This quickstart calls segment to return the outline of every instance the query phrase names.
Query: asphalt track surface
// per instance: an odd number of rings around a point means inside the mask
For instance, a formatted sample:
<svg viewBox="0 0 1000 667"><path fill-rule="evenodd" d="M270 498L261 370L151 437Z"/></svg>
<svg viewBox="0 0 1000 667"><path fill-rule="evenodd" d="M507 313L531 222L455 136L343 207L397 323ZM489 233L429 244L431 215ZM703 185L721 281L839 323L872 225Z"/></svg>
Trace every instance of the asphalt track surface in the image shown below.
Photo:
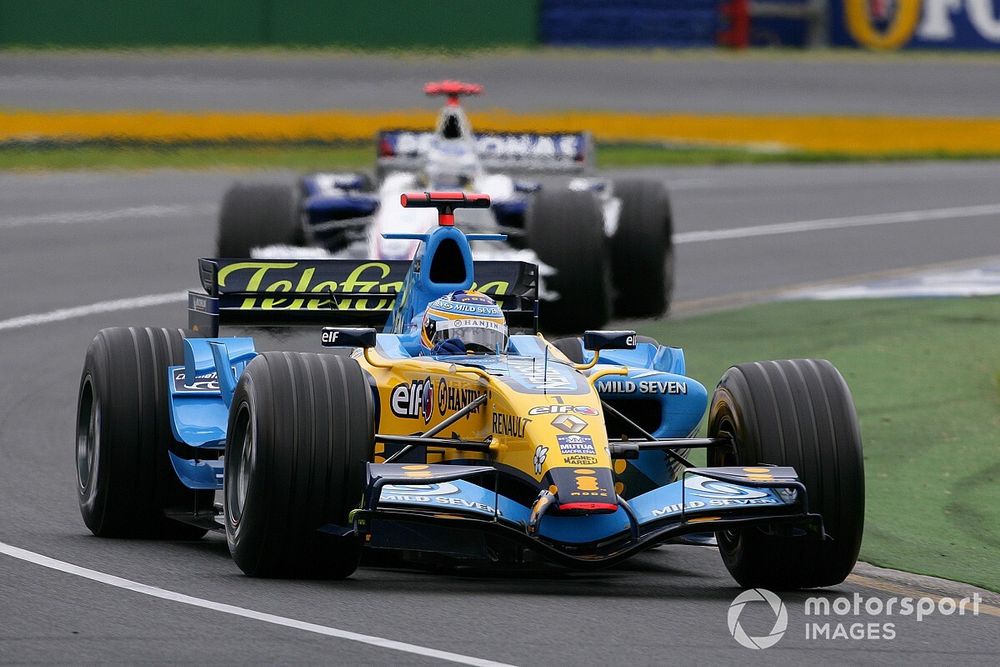
<svg viewBox="0 0 1000 667"><path fill-rule="evenodd" d="M73 427L78 377L86 346L100 327L124 325L184 326L181 302L135 308L118 301L98 312L86 304L173 293L196 285L195 258L212 252L216 204L236 173L151 171L143 173L0 175L0 636L0 662L322 662L344 664L446 664L424 648L510 664L573 664L734 663L757 659L778 663L994 663L1000 650L1000 620L996 603L981 615L877 618L852 613L822 622L894 622L895 639L805 639L804 594L784 595L790 621L785 638L762 654L740 647L726 627L729 604L739 592L712 548L676 546L659 548L608 572L553 576L467 576L366 568L345 582L268 581L244 578L229 557L224 539L214 534L196 543L94 539L84 527L76 505L73 463ZM805 283L915 266L1000 255L996 206L1000 206L1000 162L872 166L715 168L647 170L671 185L677 217L679 310L718 306ZM863 570L840 587L813 595L920 596L914 586ZM739 620L750 635L766 635L775 620L761 603L753 603ZM99 582L73 573L38 565L39 555L101 573ZM389 647L343 638L343 630L413 645ZM126 589L109 575L172 592ZM26 549L35 563L13 557L11 547ZM972 590L958 585L950 593L962 596Z"/></svg>
<svg viewBox="0 0 1000 667"><path fill-rule="evenodd" d="M420 89L427 80L458 77L485 84L487 94L470 108L502 108L517 112L564 109L755 114L759 113L936 116L994 116L1000 103L999 64L995 59L935 56L900 58L831 54L804 57L799 54L728 55L715 52L650 53L592 52L504 52L433 57L402 54L371 55L314 52L238 53L96 53L83 51L59 53L7 52L0 54L0 104L7 108L72 110L204 110L312 111L329 108L391 110L422 107Z"/></svg>

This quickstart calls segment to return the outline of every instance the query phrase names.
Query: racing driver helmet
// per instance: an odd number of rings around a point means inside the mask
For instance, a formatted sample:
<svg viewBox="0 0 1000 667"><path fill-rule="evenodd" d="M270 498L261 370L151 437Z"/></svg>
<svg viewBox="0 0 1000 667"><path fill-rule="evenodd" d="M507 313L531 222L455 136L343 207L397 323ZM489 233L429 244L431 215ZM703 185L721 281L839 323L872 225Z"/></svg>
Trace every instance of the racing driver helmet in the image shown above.
<svg viewBox="0 0 1000 667"><path fill-rule="evenodd" d="M449 293L431 302L424 313L421 328L421 347L424 354L501 354L506 351L508 339L508 329L503 312L493 299L477 291L464 290Z"/></svg>

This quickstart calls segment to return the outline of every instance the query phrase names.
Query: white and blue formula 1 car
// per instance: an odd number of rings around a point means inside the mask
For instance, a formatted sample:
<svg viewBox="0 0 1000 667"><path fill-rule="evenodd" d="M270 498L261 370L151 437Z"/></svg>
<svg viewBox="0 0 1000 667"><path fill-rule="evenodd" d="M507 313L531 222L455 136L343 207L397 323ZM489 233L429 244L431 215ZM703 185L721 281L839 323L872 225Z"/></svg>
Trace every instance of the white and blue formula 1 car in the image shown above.
<svg viewBox="0 0 1000 667"><path fill-rule="evenodd" d="M473 212L465 223L470 230L507 234L506 244L476 245L477 257L531 261L543 267L541 325L546 332L571 333L602 326L611 319L659 317L668 311L673 285L672 213L668 193L661 181L632 178L613 180L588 176L593 161L593 142L587 133L537 134L475 134L459 102L461 96L481 93L479 85L449 81L426 84L427 94L447 96L434 131L389 130L378 133L376 179L361 173L317 173L304 176L294 184L236 183L222 198L216 251L219 257L305 258L321 256L410 260L417 244L409 239L387 239L384 235L421 231L435 224L431 211L415 216L399 207L400 194L415 189L446 190L489 193L493 204L489 210Z"/></svg>

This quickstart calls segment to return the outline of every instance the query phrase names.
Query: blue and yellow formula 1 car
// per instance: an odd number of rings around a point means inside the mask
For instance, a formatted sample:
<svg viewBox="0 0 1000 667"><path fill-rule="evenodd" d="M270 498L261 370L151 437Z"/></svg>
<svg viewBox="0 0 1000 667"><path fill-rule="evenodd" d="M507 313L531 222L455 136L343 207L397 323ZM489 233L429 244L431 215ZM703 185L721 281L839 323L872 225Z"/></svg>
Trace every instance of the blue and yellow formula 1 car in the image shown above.
<svg viewBox="0 0 1000 667"><path fill-rule="evenodd" d="M224 530L237 566L251 576L349 576L366 552L389 554L414 562L518 566L548 563L575 568L603 568L663 542L703 542L714 533L725 563L740 585L788 588L834 585L844 580L856 561L863 528L864 483L861 443L854 407L846 383L831 363L812 360L772 361L737 365L725 372L709 404L706 388L686 375L683 352L629 332L595 331L551 343L535 333L537 268L521 262L473 262L469 242L497 236L466 234L453 225L456 208L489 206L488 197L458 193L404 194L404 207L438 207L440 227L412 237L421 243L413 262L200 260L204 291L189 296L189 331L116 327L100 331L88 350L80 387L76 453L80 507L86 524L95 535L197 538L210 529ZM446 294L475 288L494 296L511 330L506 350L498 354L420 355L421 317L430 302ZM251 337L219 337L220 328L250 327L263 334L256 340L286 350L304 334L319 352L260 351ZM696 448L707 449L708 466L694 466L687 457ZM708 437L692 437L708 405Z"/></svg>

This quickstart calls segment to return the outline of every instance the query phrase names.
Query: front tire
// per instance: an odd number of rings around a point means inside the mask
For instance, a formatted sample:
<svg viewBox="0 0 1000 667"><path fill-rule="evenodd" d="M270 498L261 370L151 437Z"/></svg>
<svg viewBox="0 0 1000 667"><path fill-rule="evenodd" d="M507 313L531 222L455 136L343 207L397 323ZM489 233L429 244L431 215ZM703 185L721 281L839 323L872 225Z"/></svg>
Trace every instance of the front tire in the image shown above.
<svg viewBox="0 0 1000 667"><path fill-rule="evenodd" d="M224 490L227 542L235 562L248 576L345 578L355 571L360 560L361 542L354 533L337 535L317 531L328 524L347 527L349 512L361 502L365 481L365 466L374 456L374 414L370 388L359 365L351 358L326 354L267 352L256 357L241 376L231 406L227 436Z"/></svg>
<svg viewBox="0 0 1000 667"><path fill-rule="evenodd" d="M741 364L728 369L718 384L709 410L708 436L732 435L736 444L735 456L718 449L710 451L709 466L770 464L793 467L808 491L809 510L822 515L828 540L812 534L797 536L769 533L755 527L717 533L719 548L727 568L741 586L780 590L829 586L841 583L853 569L859 553L864 524L864 473L861 437L854 405L847 384L832 363L822 360L787 360Z"/></svg>
<svg viewBox="0 0 1000 667"><path fill-rule="evenodd" d="M223 258L249 258L253 249L273 245L304 245L305 239L300 211L301 197L298 185L239 182L230 187L224 195L219 214L217 241L217 256Z"/></svg>
<svg viewBox="0 0 1000 667"><path fill-rule="evenodd" d="M80 385L77 419L76 458L78 502L84 521L93 534L102 537L138 537L172 539L198 539L206 533L205 529L177 522L164 516L165 509L211 514L215 491L195 491L181 485L170 461L168 451L179 443L174 439L170 424L167 367L183 364L183 338L179 330L151 328L108 328L100 331L88 348Z"/></svg>
<svg viewBox="0 0 1000 667"><path fill-rule="evenodd" d="M671 302L674 282L674 264L672 234L672 214L668 192L661 182L643 179L629 179L614 182L614 194L623 202L617 230L611 241L610 254L615 293L614 310L616 318L645 318L660 317L668 311Z"/></svg>
<svg viewBox="0 0 1000 667"><path fill-rule="evenodd" d="M603 215L593 194L589 192L568 190L542 190L531 199L526 216L526 231L530 246L542 262L555 269L555 275L545 278L546 289L557 292L559 296L557 300L540 303L540 324L542 330L551 333L578 333L590 328L601 328L611 318L611 300L610 271L605 244Z"/></svg>

